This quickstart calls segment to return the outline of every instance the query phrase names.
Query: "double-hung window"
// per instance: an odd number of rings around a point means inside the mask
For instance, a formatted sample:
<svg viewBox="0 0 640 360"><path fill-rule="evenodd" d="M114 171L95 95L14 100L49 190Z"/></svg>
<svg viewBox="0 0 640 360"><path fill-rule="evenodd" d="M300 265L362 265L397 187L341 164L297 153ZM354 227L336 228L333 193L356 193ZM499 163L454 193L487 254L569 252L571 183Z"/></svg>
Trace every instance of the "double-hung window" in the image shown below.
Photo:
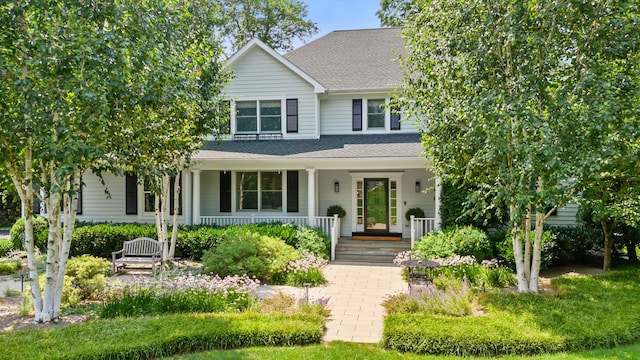
<svg viewBox="0 0 640 360"><path fill-rule="evenodd" d="M248 134L263 133L280 133L282 125L282 112L280 100L258 100L256 101L238 101L235 103L236 113L236 132Z"/></svg>
<svg viewBox="0 0 640 360"><path fill-rule="evenodd" d="M385 99L368 99L367 102L367 129L385 129Z"/></svg>
<svg viewBox="0 0 640 360"><path fill-rule="evenodd" d="M282 174L278 172L236 172L236 207L238 211L282 211L283 188Z"/></svg>

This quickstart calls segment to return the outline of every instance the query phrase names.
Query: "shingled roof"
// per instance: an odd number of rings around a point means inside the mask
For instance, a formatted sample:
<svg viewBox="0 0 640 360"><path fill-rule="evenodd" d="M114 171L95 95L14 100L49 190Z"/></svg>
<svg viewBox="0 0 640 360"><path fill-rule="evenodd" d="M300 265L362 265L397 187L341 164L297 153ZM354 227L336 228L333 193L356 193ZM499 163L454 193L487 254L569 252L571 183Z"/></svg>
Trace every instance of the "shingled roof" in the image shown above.
<svg viewBox="0 0 640 360"><path fill-rule="evenodd" d="M399 64L396 60L399 54L405 53L399 28L380 28L372 29L334 31L284 55L285 58L331 91L372 90L392 89L401 83L403 76Z"/></svg>
<svg viewBox="0 0 640 360"><path fill-rule="evenodd" d="M202 149L195 155L194 159L238 160L243 159L267 159L276 158L280 159L347 158L419 158L423 149L420 140L419 134L380 134L378 135L329 135L323 136L318 140L244 140L216 142L212 141L205 143Z"/></svg>

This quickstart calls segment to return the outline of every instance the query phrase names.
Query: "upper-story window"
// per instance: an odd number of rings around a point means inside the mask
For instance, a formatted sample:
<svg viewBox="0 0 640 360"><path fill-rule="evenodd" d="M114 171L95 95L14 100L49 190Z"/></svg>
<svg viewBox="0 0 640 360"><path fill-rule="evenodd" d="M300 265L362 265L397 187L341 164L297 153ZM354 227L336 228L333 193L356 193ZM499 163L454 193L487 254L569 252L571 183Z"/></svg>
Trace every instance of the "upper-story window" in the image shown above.
<svg viewBox="0 0 640 360"><path fill-rule="evenodd" d="M387 130L400 130L400 110L396 107L389 108L387 105L388 99L352 99L352 130L357 131L370 130L374 131Z"/></svg>
<svg viewBox="0 0 640 360"><path fill-rule="evenodd" d="M280 100L258 100L254 101L238 101L235 103L236 113L236 133L277 133L281 132L282 114Z"/></svg>
<svg viewBox="0 0 640 360"><path fill-rule="evenodd" d="M369 99L367 102L367 127L370 129L376 128L377 129L385 129L385 99Z"/></svg>

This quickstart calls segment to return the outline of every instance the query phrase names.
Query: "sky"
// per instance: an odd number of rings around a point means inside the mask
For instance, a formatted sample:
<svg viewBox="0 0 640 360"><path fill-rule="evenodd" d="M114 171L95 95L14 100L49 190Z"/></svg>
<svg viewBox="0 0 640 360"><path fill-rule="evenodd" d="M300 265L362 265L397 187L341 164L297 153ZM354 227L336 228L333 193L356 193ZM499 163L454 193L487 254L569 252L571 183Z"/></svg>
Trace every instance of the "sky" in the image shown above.
<svg viewBox="0 0 640 360"><path fill-rule="evenodd" d="M310 41L336 30L361 29L376 28L381 27L375 13L380 7L380 0L302 0L308 7L309 14L308 19L316 23L319 30L314 36L306 41ZM302 44L296 42L295 48Z"/></svg>

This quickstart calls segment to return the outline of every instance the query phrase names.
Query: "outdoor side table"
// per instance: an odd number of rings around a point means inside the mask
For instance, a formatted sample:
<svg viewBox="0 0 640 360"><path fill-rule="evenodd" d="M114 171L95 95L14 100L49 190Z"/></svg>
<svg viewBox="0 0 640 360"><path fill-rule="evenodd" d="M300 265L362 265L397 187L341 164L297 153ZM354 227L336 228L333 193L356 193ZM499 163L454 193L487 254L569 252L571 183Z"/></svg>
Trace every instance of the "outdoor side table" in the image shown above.
<svg viewBox="0 0 640 360"><path fill-rule="evenodd" d="M413 289L413 286L420 285L426 285L432 282L433 277L432 270L440 265L436 261L415 259L412 260L407 260L402 262L400 266L406 266L409 270L409 286L409 293L411 293Z"/></svg>

